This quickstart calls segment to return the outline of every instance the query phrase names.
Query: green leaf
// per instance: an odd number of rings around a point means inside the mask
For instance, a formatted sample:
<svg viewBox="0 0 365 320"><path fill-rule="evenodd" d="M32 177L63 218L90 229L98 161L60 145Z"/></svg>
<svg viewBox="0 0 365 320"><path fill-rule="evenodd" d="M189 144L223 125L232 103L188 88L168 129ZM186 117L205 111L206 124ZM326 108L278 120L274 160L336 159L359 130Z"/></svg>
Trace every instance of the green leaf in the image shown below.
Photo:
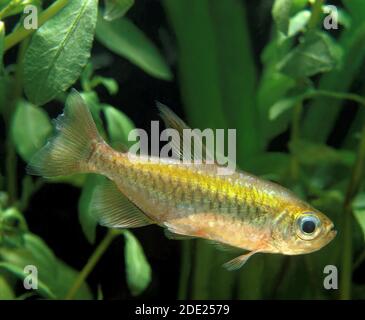
<svg viewBox="0 0 365 320"><path fill-rule="evenodd" d="M110 21L121 17L125 15L128 10L133 6L134 2L134 0L105 0L105 9L103 17L106 20Z"/></svg>
<svg viewBox="0 0 365 320"><path fill-rule="evenodd" d="M266 152L264 153L260 153L249 159L248 159L246 168L250 172L268 179L276 181L280 181L282 177L285 177L288 173L288 169L290 166L290 158L287 153L271 152Z"/></svg>
<svg viewBox="0 0 365 320"><path fill-rule="evenodd" d="M303 99L303 96L293 96L291 97L287 97L282 99L278 101L270 108L269 113L269 119L271 120L275 120L282 114L286 111L292 108L299 102Z"/></svg>
<svg viewBox="0 0 365 320"><path fill-rule="evenodd" d="M101 84L108 90L109 94L114 95L118 92L119 88L118 83L112 78L103 77L99 76L97 76L93 78L91 83L92 87L93 88Z"/></svg>
<svg viewBox="0 0 365 320"><path fill-rule="evenodd" d="M41 105L51 100L60 93L66 91L79 77L89 58L97 19L97 0L80 0L78 1L71 1L55 16L49 20L36 31L26 52L24 60L24 86L25 92L30 101L37 105Z"/></svg>
<svg viewBox="0 0 365 320"><path fill-rule="evenodd" d="M39 294L47 298L64 298L78 276L78 272L73 269L57 258L43 240L34 234L28 233L24 233L24 244L15 248L11 247L0 247L0 267L10 272L22 280L26 275L23 268L28 265L32 265L36 267L38 272L38 284ZM87 285L84 282L75 298L80 299L91 299L92 295Z"/></svg>
<svg viewBox="0 0 365 320"><path fill-rule="evenodd" d="M11 300L15 299L15 294L11 286L8 281L4 275L0 273L0 300Z"/></svg>
<svg viewBox="0 0 365 320"><path fill-rule="evenodd" d="M279 31L280 31L286 35L288 34L289 24L290 15L292 6L292 0L276 0L273 6L272 12L273 18Z"/></svg>
<svg viewBox="0 0 365 320"><path fill-rule="evenodd" d="M97 23L96 34L97 39L106 47L113 52L125 58L139 67L152 76L165 80L172 80L172 74L168 66L155 46L132 22L125 18L120 19L109 22L99 18Z"/></svg>
<svg viewBox="0 0 365 320"><path fill-rule="evenodd" d="M20 100L17 105L12 121L11 132L12 139L18 153L25 161L29 161L33 154L45 144L47 138L52 131L52 126L49 118L46 112L40 108L33 105L23 100Z"/></svg>
<svg viewBox="0 0 365 320"><path fill-rule="evenodd" d="M0 0L0 11L2 9L9 4L12 0Z"/></svg>
<svg viewBox="0 0 365 320"><path fill-rule="evenodd" d="M260 117L259 121L263 137L266 145L270 143L271 139L286 130L290 121L290 117L288 113L272 122L269 118L270 107L274 104L288 95L288 91L296 87L296 82L291 78L277 71L277 64L289 51L291 49L293 40L290 38L283 39L279 34L276 34L269 44L265 48L260 59L264 62L264 68L257 91L257 100Z"/></svg>
<svg viewBox="0 0 365 320"><path fill-rule="evenodd" d="M3 211L0 211L0 245L10 246L15 247L24 244L23 237L23 233L27 231L28 229L26 222L22 214L14 207L10 207Z"/></svg>
<svg viewBox="0 0 365 320"><path fill-rule="evenodd" d="M350 167L354 164L355 160L355 155L353 151L343 150L337 150L326 145L312 142L304 140L297 140L299 141L289 143L289 147L291 151L298 159L303 165L318 165L323 164L327 165L332 164L340 164L345 166Z"/></svg>
<svg viewBox="0 0 365 320"><path fill-rule="evenodd" d="M25 7L28 5L34 5L38 7L41 7L41 1L43 0L4 0L0 2L1 18L3 19L4 18L19 14L24 12Z"/></svg>
<svg viewBox="0 0 365 320"><path fill-rule="evenodd" d="M290 37L296 36L299 32L303 32L304 31L306 26L309 21L311 16L311 12L308 10L303 10L299 12L293 17L290 20L288 35Z"/></svg>
<svg viewBox="0 0 365 320"><path fill-rule="evenodd" d="M27 275L24 271L24 268L18 266L10 263L4 262L0 262L0 270L4 270L10 273L22 281L24 280ZM55 299L56 297L49 288L43 281L39 280L38 281L38 287L37 289L40 295L48 299Z"/></svg>
<svg viewBox="0 0 365 320"><path fill-rule="evenodd" d="M132 233L127 230L126 229L123 233L125 237L125 249L124 253L125 257L126 270L127 282L132 295L136 296L142 293L146 289L149 284L151 280L151 269L149 264L145 256L142 248L138 240Z"/></svg>
<svg viewBox="0 0 365 320"><path fill-rule="evenodd" d="M323 32L312 32L307 34L302 43L301 43L295 48L279 63L278 68L281 72L293 78L298 79L313 76L319 73L329 72L330 71L339 65L341 53L340 54L340 49L335 43L333 39Z"/></svg>
<svg viewBox="0 0 365 320"><path fill-rule="evenodd" d="M91 215L91 209L90 205L95 186L99 184L102 177L98 175L89 174L87 177L82 190L81 196L80 196L78 205L79 219L82 229L86 237L90 243L94 244L96 235L96 228L98 223L96 219Z"/></svg>
<svg viewBox="0 0 365 320"><path fill-rule="evenodd" d="M339 69L323 75L320 79L317 86L319 90L324 90L338 92L349 92L361 72L365 56L365 2L362 0L346 0L342 2L347 6L351 7L351 14L353 18L357 16L353 21L350 30L343 29L341 33L338 41L344 52L342 62ZM304 116L301 135L308 139L319 142L326 142L333 129L336 125L343 107L344 101L327 97L320 96L312 100L308 107Z"/></svg>
<svg viewBox="0 0 365 320"><path fill-rule="evenodd" d="M364 241L365 239L365 193L361 193L357 195L352 204L354 215L360 226L364 236Z"/></svg>
<svg viewBox="0 0 365 320"><path fill-rule="evenodd" d="M132 121L123 113L117 109L109 105L105 105L104 109L104 113L107 121L107 126L110 140L113 144L117 143L121 143L126 146L129 146L135 142L128 141L128 136L130 131L134 129L135 127Z"/></svg>

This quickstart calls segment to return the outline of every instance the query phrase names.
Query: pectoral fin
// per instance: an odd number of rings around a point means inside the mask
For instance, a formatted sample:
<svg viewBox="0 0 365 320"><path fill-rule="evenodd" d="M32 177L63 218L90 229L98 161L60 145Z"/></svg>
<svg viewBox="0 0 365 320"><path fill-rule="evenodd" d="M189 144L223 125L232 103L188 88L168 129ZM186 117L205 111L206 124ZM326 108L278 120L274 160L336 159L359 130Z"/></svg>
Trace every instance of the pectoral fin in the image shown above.
<svg viewBox="0 0 365 320"><path fill-rule="evenodd" d="M247 261L250 257L259 251L255 250L257 251L252 251L248 253L237 257L231 260L224 264L222 265L229 271L231 271L236 270L242 267Z"/></svg>
<svg viewBox="0 0 365 320"><path fill-rule="evenodd" d="M175 233L168 229L164 229L165 236L169 239L172 240L189 240L194 239L194 237L187 235Z"/></svg>
<svg viewBox="0 0 365 320"><path fill-rule="evenodd" d="M105 179L103 183L97 186L94 191L91 206L92 213L97 219L101 225L113 228L131 228L144 226L154 223L148 217L125 196L112 181Z"/></svg>

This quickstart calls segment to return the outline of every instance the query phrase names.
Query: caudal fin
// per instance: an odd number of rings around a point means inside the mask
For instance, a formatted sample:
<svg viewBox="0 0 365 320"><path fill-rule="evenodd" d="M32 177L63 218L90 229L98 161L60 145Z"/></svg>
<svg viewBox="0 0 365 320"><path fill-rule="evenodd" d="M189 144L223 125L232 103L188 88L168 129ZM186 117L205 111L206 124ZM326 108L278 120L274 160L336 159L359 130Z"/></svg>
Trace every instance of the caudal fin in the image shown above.
<svg viewBox="0 0 365 320"><path fill-rule="evenodd" d="M88 162L93 152L96 143L104 141L98 132L89 110L79 93L74 89L66 100L66 105L63 114L58 117L55 121L56 132L55 136L51 138L43 148L35 154L28 165L27 170L29 174L40 175L48 178L52 177L84 172L88 172Z"/></svg>

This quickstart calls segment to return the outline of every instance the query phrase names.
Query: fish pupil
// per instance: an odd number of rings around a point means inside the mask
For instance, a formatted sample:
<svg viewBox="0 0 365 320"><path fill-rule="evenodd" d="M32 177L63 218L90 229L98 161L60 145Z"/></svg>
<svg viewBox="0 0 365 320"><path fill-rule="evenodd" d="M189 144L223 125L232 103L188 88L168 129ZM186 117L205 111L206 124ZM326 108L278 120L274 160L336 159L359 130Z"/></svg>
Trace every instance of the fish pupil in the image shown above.
<svg viewBox="0 0 365 320"><path fill-rule="evenodd" d="M315 225L314 221L308 220L306 221L304 221L302 225L302 231L305 233L309 234L313 233L316 227L316 223Z"/></svg>

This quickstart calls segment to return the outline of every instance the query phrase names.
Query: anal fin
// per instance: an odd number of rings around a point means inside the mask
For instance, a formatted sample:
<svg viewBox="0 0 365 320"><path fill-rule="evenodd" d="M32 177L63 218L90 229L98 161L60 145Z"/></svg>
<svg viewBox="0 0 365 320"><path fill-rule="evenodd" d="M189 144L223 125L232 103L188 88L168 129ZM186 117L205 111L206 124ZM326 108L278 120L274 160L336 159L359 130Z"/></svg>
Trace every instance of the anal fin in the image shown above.
<svg viewBox="0 0 365 320"><path fill-rule="evenodd" d="M229 271L232 271L237 270L243 266L248 260L250 257L260 251L255 250L243 255L237 257L229 261L222 265Z"/></svg>
<svg viewBox="0 0 365 320"><path fill-rule="evenodd" d="M92 209L92 213L97 219L101 225L112 228L132 228L145 226L154 223L124 195L111 180L104 179L104 182L97 186L94 191L91 205Z"/></svg>

